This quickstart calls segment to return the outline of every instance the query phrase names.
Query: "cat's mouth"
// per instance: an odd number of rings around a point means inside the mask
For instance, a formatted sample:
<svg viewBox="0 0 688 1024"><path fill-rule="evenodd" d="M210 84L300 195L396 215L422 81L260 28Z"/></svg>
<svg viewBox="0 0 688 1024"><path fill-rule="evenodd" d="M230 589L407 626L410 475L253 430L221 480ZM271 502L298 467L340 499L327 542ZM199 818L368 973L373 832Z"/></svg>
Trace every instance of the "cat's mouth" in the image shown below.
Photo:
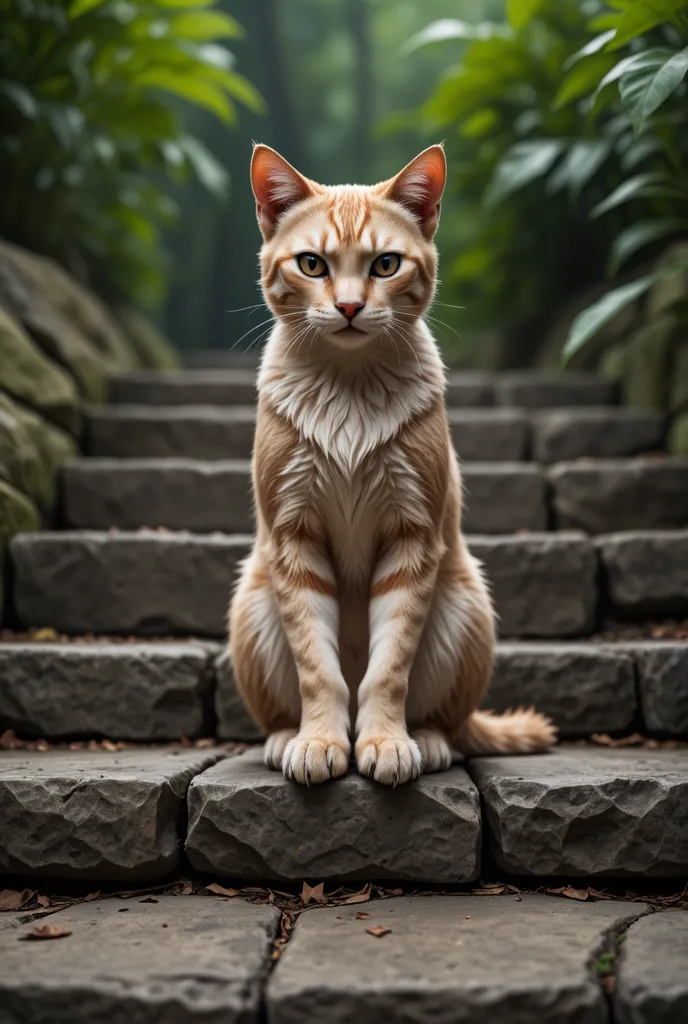
<svg viewBox="0 0 688 1024"><path fill-rule="evenodd" d="M364 330L358 328L352 324L349 324L344 327L332 333L339 335L364 335L368 333Z"/></svg>

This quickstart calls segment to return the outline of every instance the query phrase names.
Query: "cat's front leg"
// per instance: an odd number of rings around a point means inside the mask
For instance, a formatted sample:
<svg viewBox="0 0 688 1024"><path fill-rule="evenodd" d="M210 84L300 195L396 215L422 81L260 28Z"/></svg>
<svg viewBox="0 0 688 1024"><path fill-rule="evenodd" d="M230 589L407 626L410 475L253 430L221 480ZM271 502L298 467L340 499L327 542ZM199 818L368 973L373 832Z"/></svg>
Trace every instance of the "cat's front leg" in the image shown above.
<svg viewBox="0 0 688 1024"><path fill-rule="evenodd" d="M335 575L322 546L312 538L292 536L277 543L271 563L271 574L275 593L286 633L297 669L301 702L301 718L299 732L286 745L282 758L282 769L286 777L304 784L318 783L344 774L348 768L351 746L350 739L349 690L341 670L338 650L339 612Z"/></svg>
<svg viewBox="0 0 688 1024"><path fill-rule="evenodd" d="M380 560L375 572L371 590L369 614L370 641L369 664L358 691L358 708L355 751L359 771L381 783L395 785L416 778L422 771L422 756L417 743L409 736L405 714L408 680L432 598L440 556L439 545L425 534L401 537L390 543Z"/></svg>

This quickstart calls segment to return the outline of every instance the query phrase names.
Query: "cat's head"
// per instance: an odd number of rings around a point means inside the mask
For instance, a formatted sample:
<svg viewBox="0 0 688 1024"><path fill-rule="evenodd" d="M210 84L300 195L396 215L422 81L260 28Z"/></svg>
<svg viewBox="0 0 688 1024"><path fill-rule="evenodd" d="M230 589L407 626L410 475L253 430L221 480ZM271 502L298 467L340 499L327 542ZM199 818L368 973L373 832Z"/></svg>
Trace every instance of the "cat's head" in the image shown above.
<svg viewBox="0 0 688 1024"><path fill-rule="evenodd" d="M323 186L304 177L275 151L261 144L254 149L251 176L259 224L264 238L261 254L261 281L265 298L274 314L296 335L311 343L320 339L345 349L359 348L380 337L392 344L404 339L416 318L423 315L433 297L438 257L433 241L439 218L440 202L446 178L446 163L443 148L437 144L422 152L392 179L373 186Z"/></svg>

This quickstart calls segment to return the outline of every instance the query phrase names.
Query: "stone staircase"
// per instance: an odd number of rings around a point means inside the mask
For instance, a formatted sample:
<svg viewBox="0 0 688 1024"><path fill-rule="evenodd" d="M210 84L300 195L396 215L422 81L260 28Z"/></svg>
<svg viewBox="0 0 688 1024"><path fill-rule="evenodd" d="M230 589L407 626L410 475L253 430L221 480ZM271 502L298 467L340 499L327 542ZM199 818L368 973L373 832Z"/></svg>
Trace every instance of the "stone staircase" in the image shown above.
<svg viewBox="0 0 688 1024"><path fill-rule="evenodd" d="M662 455L664 423L655 413L621 407L613 384L584 374L452 374L447 397L453 438L463 462L468 544L486 565L501 622L497 664L487 706L499 710L530 703L554 719L564 741L552 753L535 757L481 757L392 791L350 773L333 784L303 789L262 767L258 731L238 698L223 640L228 594L252 532L249 459L254 426L255 370L247 367L128 375L111 381L111 405L89 411L84 456L64 467L60 530L17 536L10 546L17 631L0 644L0 731L8 730L0 761L0 873L19 887L69 886L82 897L0 917L0 1022L121 1020L133 1014L136 1021L296 1021L619 1022L654 1024L688 1019L688 914L664 910L659 894L681 889L688 871L688 690L688 629L658 621L688 618L688 459ZM83 901L89 887L169 883L169 896ZM200 888L212 876L247 888L179 899L173 881L189 871ZM16 944L35 928L40 913L70 935L62 942ZM326 885L294 923L292 891L304 881ZM627 884L648 894L642 901L620 899ZM430 886L444 895L407 895ZM617 745L635 733L638 745Z"/></svg>

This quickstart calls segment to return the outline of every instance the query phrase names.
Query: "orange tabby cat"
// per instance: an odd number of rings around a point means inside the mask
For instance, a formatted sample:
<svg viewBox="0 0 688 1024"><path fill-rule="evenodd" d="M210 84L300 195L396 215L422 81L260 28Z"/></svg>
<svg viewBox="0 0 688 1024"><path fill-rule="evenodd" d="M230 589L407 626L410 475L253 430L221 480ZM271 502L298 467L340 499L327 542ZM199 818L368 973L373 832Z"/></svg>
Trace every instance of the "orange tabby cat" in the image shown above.
<svg viewBox="0 0 688 1024"><path fill-rule="evenodd" d="M318 783L347 772L354 722L356 762L360 773L392 786L450 766L453 746L465 753L539 751L555 740L549 720L529 710L498 717L476 711L491 676L494 648L494 614L479 564L469 553L460 530L461 480L445 414L443 365L423 315L433 299L438 259L433 241L446 174L445 154L439 145L425 150L392 179L374 186L325 187L305 178L271 148L256 146L250 172L264 244L261 253L262 288L276 322L262 360L253 472L258 531L230 609L231 654L238 687L254 716L267 733L265 763L301 783Z"/></svg>

